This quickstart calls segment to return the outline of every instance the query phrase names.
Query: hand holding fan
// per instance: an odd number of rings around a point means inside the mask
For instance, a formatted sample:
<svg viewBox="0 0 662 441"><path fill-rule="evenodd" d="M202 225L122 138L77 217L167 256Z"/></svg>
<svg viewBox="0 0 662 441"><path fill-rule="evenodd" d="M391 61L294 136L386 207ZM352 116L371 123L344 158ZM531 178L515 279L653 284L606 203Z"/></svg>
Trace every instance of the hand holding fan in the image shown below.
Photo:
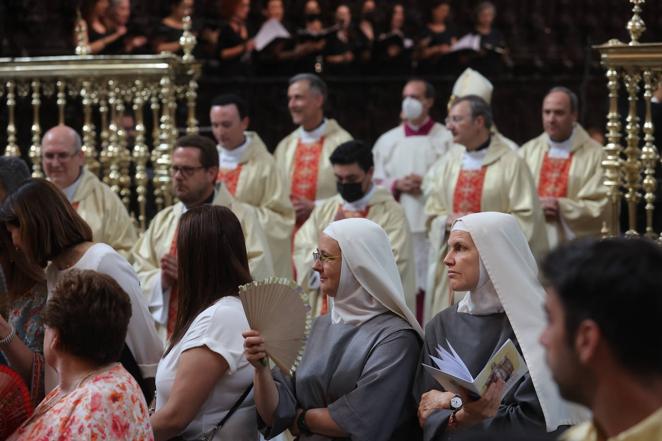
<svg viewBox="0 0 662 441"><path fill-rule="evenodd" d="M31 415L33 410L28 389L22 379L16 372L4 365L0 365L0 439L4 440L10 435Z"/></svg>
<svg viewBox="0 0 662 441"><path fill-rule="evenodd" d="M263 339L267 354L283 372L290 375L295 371L296 367L302 356L306 339L310 330L311 320L310 307L307 300L307 296L300 287L290 280L282 278L270 278L263 281L250 283L239 288L239 295L251 329L259 331Z"/></svg>

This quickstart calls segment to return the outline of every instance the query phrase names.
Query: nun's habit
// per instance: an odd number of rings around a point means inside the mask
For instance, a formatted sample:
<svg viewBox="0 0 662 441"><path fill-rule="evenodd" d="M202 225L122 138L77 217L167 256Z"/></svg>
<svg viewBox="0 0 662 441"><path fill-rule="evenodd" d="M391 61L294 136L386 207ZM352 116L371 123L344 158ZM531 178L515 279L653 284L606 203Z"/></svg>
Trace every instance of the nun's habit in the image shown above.
<svg viewBox="0 0 662 441"><path fill-rule="evenodd" d="M279 396L272 427L268 427L259 419L260 429L267 439L285 431L294 421L297 408L307 409L327 407L333 420L351 436L346 439L370 441L415 439L418 431L415 402L410 393L419 358L422 330L405 303L402 285L389 241L384 231L372 221L356 218L334 222L323 232L339 243L342 256L340 282L330 313L315 320L300 364L293 378L287 378L276 368L273 373ZM300 440L318 440L331 439L320 435L302 436Z"/></svg>
<svg viewBox="0 0 662 441"><path fill-rule="evenodd" d="M501 430L528 432L532 430L553 431L562 426L574 424L590 417L586 411L562 399L544 359L544 348L537 342L546 322L543 310L544 291L537 278L537 266L524 235L513 216L501 213L485 212L463 216L453 226L453 230L467 231L471 235L480 255L480 276L476 288L466 294L461 302L440 312L426 325L424 346L421 355L421 362L435 366L429 355L437 355L436 347L441 344L448 350L448 340L474 377L481 371L491 356L510 338L526 361L529 371L504 397L495 417L487 419L472 429L493 432ZM446 429L451 410L439 409L427 418L424 429L424 440L445 440L450 438ZM440 384L419 365L413 393L418 403L422 394L432 389L443 390Z"/></svg>

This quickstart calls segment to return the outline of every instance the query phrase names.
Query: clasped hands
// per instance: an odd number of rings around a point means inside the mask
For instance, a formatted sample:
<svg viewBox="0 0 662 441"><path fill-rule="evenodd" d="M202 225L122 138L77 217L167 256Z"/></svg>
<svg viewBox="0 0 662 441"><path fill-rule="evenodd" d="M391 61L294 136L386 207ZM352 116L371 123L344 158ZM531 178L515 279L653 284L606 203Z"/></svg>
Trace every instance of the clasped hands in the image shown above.
<svg viewBox="0 0 662 441"><path fill-rule="evenodd" d="M460 394L463 402L463 406L455 415L456 427L461 427L470 426L479 423L484 420L495 416L501 403L501 398L505 385L504 381L500 379L490 384L481 398L477 400L471 400L468 392L463 390ZM418 409L418 417L420 426L423 427L430 414L439 409L450 409L450 401L455 395L454 393L435 390L430 390L422 395Z"/></svg>

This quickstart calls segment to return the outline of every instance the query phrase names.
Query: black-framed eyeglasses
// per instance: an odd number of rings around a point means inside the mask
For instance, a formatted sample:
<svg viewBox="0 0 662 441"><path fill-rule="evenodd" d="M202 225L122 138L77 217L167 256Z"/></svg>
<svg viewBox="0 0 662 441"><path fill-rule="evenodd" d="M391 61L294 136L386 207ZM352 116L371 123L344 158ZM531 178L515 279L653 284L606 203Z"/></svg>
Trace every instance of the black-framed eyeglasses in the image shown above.
<svg viewBox="0 0 662 441"><path fill-rule="evenodd" d="M170 172L172 176L174 176L179 172L181 172L182 176L187 178L192 176L197 170L206 168L203 166L180 166L174 165L170 167Z"/></svg>
<svg viewBox="0 0 662 441"><path fill-rule="evenodd" d="M322 263L333 261L338 259L339 257L340 256L335 256L324 254L323 254L318 248L313 251L312 256L313 254L314 263L318 261Z"/></svg>

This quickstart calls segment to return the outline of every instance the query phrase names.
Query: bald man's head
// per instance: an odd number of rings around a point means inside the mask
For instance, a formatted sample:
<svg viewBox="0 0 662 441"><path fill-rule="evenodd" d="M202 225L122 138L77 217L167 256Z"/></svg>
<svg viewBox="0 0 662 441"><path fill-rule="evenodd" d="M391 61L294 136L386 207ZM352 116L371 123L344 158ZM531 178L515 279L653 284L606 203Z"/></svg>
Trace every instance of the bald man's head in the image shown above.
<svg viewBox="0 0 662 441"><path fill-rule="evenodd" d="M74 183L80 174L81 168L84 164L84 155L82 151L80 137L76 131L70 127L63 125L58 125L48 130L42 139L42 163L44 171L49 180L50 180L62 190Z"/></svg>

